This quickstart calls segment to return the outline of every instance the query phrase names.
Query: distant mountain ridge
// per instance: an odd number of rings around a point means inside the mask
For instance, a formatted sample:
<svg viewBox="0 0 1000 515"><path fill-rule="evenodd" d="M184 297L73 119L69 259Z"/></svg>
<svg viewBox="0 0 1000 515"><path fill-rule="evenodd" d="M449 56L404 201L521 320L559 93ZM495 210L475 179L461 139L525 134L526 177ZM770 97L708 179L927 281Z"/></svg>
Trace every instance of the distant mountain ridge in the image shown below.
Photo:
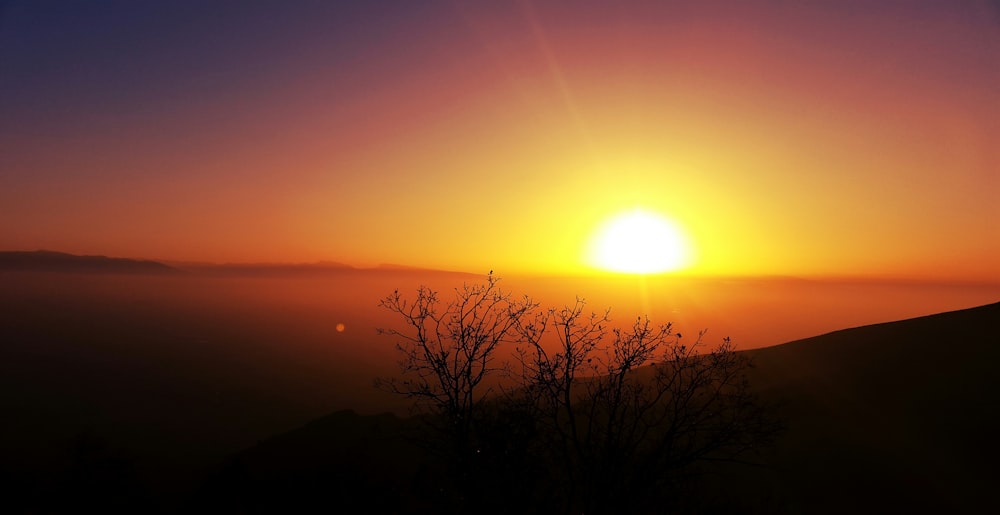
<svg viewBox="0 0 1000 515"><path fill-rule="evenodd" d="M479 275L462 272L396 264L382 264L372 267L357 267L336 261L321 261L308 263L292 262L223 263L203 262L162 261L94 255L81 255L49 250L19 251L0 251L0 271L83 272L92 273L188 273L200 275L244 277L263 276L300 276L334 274L346 272L389 273L440 273L466 275Z"/></svg>
<svg viewBox="0 0 1000 515"><path fill-rule="evenodd" d="M25 271L86 272L113 273L137 273L160 274L179 273L179 270L157 261L111 257L100 255L76 255L67 253L44 250L36 251L0 251L0 270Z"/></svg>
<svg viewBox="0 0 1000 515"><path fill-rule="evenodd" d="M315 263L229 263L217 264L207 263L174 265L179 269L200 274L232 276L283 275L299 275L351 271L358 270L350 265L341 263L324 261Z"/></svg>

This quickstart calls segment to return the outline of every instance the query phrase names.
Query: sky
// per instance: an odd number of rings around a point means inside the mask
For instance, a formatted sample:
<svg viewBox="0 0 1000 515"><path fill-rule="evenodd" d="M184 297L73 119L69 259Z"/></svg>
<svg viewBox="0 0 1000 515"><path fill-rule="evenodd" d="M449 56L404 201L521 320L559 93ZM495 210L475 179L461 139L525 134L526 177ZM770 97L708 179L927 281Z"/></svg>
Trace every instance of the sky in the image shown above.
<svg viewBox="0 0 1000 515"><path fill-rule="evenodd" d="M788 2L470 2L120 1L52 2L41 0L0 2L0 250L51 250L178 261L392 263L476 272L589 273L586 251L599 227L618 214L639 208L661 215L683 231L691 249L690 274L879 276L1000 281L1000 5L984 1Z"/></svg>

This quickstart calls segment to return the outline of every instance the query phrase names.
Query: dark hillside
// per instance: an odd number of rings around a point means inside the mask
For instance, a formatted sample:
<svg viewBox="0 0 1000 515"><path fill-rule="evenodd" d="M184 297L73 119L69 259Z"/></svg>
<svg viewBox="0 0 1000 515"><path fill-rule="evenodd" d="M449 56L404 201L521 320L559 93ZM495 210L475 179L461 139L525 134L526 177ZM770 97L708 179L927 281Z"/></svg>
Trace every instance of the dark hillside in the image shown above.
<svg viewBox="0 0 1000 515"><path fill-rule="evenodd" d="M327 502L326 508L339 513L390 513L409 512L414 509L410 482L417 474L421 458L419 448L412 445L404 436L413 422L390 414L363 416L351 410L343 410L313 421L298 429L270 438L228 460L196 496L195 507L220 512L256 513L307 512Z"/></svg>
<svg viewBox="0 0 1000 515"><path fill-rule="evenodd" d="M713 513L980 513L998 476L994 465L1000 456L994 435L998 433L1000 378L991 372L1000 355L1000 303L986 306L914 319L844 330L751 352L756 364L751 382L764 399L778 404L786 429L765 457L765 467L728 466L704 470L711 479L701 494L705 500L688 502L694 512L704 512L700 504ZM417 511L413 486L406 486L407 478L420 477L421 453L400 437L407 422L388 415L362 417L350 412L339 412L267 441L232 458L202 493L198 506L221 502L253 512L280 506L279 498L322 499L332 492L344 502L374 502L393 511Z"/></svg>
<svg viewBox="0 0 1000 515"><path fill-rule="evenodd" d="M1000 359L1000 303L959 311L839 331L751 352L757 366L751 381L763 395L782 404L788 432L780 439L773 465L777 468L776 480L797 510L808 513L858 511L976 512L988 499L987 494L1000 476L996 470L1000 447L994 436L1000 431L999 376L995 368Z"/></svg>

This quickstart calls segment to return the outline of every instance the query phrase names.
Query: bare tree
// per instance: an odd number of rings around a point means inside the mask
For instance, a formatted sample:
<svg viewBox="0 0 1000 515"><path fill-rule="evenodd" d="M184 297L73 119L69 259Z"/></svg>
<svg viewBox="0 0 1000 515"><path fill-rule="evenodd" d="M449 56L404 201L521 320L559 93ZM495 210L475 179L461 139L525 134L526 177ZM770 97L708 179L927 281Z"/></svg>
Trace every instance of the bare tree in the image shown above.
<svg viewBox="0 0 1000 515"><path fill-rule="evenodd" d="M749 390L745 374L751 363L726 339L712 349L703 344L703 333L689 345L669 324L657 325L640 316L627 328L610 327L610 311L588 312L582 298L562 309L541 310L529 297L517 298L499 288L491 272L486 282L456 288L454 299L444 303L434 291L421 287L413 301L405 300L397 290L379 304L402 318L406 329L384 329L380 332L397 337L403 376L377 382L383 388L415 399L417 411L428 414L444 439L457 488L458 510L491 511L481 503L487 496L484 484L496 483L516 469L542 471L507 497L546 502L545 507L525 505L516 511L642 512L670 494L673 479L685 475L694 463L713 460L736 460L767 439L775 427ZM512 355L510 364L501 358Z"/></svg>
<svg viewBox="0 0 1000 515"><path fill-rule="evenodd" d="M523 387L512 396L519 402L531 405L549 431L539 433L551 442L540 447L559 453L552 460L553 470L562 486L566 511L595 513L639 510L669 490L671 475L701 460L735 460L765 440L775 428L750 392L745 373L751 364L726 338L716 348L704 349L703 333L689 346L670 324L656 326L646 318L638 317L631 327L607 329L609 312L585 314L583 301L578 299L574 306L552 311L526 328L518 356ZM555 344L545 341L550 329L556 340Z"/></svg>
<svg viewBox="0 0 1000 515"><path fill-rule="evenodd" d="M461 496L468 495L475 471L479 425L484 421L484 405L496 386L494 382L504 364L498 357L501 345L516 343L521 334L520 328L539 305L527 297L517 298L499 288L497 279L490 271L485 284L466 284L456 289L453 300L442 302L437 291L421 286L412 301L406 299L397 291L381 300L380 307L399 315L405 324L402 329L383 328L378 332L397 338L397 347L402 355L400 377L378 379L375 385L391 392L413 398L418 413L430 415L426 419L442 436L449 464Z"/></svg>

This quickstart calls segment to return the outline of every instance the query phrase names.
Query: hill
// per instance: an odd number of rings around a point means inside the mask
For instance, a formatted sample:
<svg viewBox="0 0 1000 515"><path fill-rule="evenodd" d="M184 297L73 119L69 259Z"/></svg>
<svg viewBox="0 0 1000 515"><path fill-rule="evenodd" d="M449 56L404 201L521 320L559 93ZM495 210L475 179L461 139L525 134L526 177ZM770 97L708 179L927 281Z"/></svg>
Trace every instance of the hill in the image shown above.
<svg viewBox="0 0 1000 515"><path fill-rule="evenodd" d="M999 430L1000 406L994 401L1000 380L991 370L1000 357L1000 303L971 309L845 330L749 352L756 363L750 382L764 399L776 405L787 427L757 467L722 465L710 470L709 493L734 512L787 513L975 513L981 511L998 476L994 465L1000 456L994 436ZM387 487L385 498L373 497L398 511L406 497L398 482L413 475L420 454L400 438L407 421L387 415L366 417L342 411L294 431L270 439L230 459L229 464L202 493L205 498L265 511L281 506L281 499L321 499L332 489L344 495L368 496L379 482ZM347 472L350 479L336 479Z"/></svg>
<svg viewBox="0 0 1000 515"><path fill-rule="evenodd" d="M340 513L390 513L413 512L415 500L407 482L416 475L423 460L421 450L403 437L413 426L413 420L400 418L391 414L364 416L350 410L342 410L313 421L298 429L272 437L231 458L196 496L196 506L214 511L248 513L289 512L307 512L324 505Z"/></svg>
<svg viewBox="0 0 1000 515"><path fill-rule="evenodd" d="M0 270L17 271L116 273L164 274L180 272L179 270L162 263L154 261L110 257L98 255L77 255L59 252L39 250L41 251L0 251Z"/></svg>
<svg viewBox="0 0 1000 515"><path fill-rule="evenodd" d="M1000 380L994 369L1000 357L1000 302L976 308L838 331L750 352L757 366L750 381L761 395L780 404L788 426L772 457L772 481L796 512L820 513L867 512L977 512L989 500L992 486L1000 476L995 467L1000 451L995 435L1000 431L1000 405L996 401Z"/></svg>

